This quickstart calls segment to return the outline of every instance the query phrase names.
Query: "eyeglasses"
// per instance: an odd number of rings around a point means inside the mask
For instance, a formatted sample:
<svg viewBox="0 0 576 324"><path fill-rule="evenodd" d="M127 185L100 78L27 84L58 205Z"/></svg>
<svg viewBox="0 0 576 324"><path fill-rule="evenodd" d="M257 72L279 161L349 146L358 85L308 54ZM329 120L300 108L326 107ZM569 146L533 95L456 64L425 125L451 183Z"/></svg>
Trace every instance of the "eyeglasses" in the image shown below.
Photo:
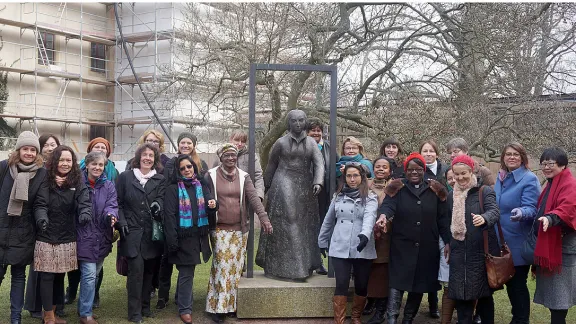
<svg viewBox="0 0 576 324"><path fill-rule="evenodd" d="M223 154L222 156L223 160L225 158L235 158L237 155L233 153L229 153L227 154Z"/></svg>
<svg viewBox="0 0 576 324"><path fill-rule="evenodd" d="M359 178L362 176L359 174L347 174L346 177L348 179Z"/></svg>
<svg viewBox="0 0 576 324"><path fill-rule="evenodd" d="M449 153L457 154L461 152L463 150L459 149L455 149L453 150Z"/></svg>
<svg viewBox="0 0 576 324"><path fill-rule="evenodd" d="M505 157L520 157L520 154L515 152L506 152L505 155Z"/></svg>
<svg viewBox="0 0 576 324"><path fill-rule="evenodd" d="M540 163L540 167L543 169L544 168L551 168L558 163L555 161L551 161L553 162L544 162Z"/></svg>
<svg viewBox="0 0 576 324"><path fill-rule="evenodd" d="M160 141L156 140L146 140L146 143L158 145L160 144Z"/></svg>
<svg viewBox="0 0 576 324"><path fill-rule="evenodd" d="M181 171L183 171L187 169L192 169L193 167L193 165L192 164L188 164L188 165L183 166L178 169Z"/></svg>
<svg viewBox="0 0 576 324"><path fill-rule="evenodd" d="M420 168L416 169L407 169L406 172L409 173L423 173L424 171L424 169L423 168Z"/></svg>

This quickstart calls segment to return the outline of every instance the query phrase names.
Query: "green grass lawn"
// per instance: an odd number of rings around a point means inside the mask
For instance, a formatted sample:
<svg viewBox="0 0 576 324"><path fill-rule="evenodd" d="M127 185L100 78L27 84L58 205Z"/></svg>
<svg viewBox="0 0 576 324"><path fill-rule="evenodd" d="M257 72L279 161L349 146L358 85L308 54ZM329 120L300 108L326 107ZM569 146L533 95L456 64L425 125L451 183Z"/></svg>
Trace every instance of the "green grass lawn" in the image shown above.
<svg viewBox="0 0 576 324"><path fill-rule="evenodd" d="M100 294L101 298L101 307L93 312L99 316L98 323L127 323L127 298L125 286L126 278L117 274L115 270L115 261L116 249L104 262L105 275ZM209 272L211 263L196 266L194 285L194 298L193 313L194 323L210 323L209 319L204 314L205 302ZM173 302L174 288L178 271L174 268L169 306L165 309L156 313L156 317L152 319L145 319L146 323L166 324L171 323L181 323L178 317L177 307ZM508 324L511 318L510 311L510 305L505 291L501 290L495 294L496 324ZM9 270L0 289L0 324L9 323L10 304L9 299L10 279ZM532 302L531 319L531 324L542 324L549 323L550 319L549 310ZM427 305L425 296L419 315L414 322L417 324L440 323L440 320L433 320L427 317ZM66 305L66 320L70 323L79 323L76 313L76 305ZM40 320L30 318L28 312L23 311L23 323L40 323ZM575 312L570 312L566 323L576 323L576 316ZM535 287L535 281L529 280L529 286L532 297ZM156 303L156 297L152 301L153 310ZM241 322L250 322L248 319Z"/></svg>

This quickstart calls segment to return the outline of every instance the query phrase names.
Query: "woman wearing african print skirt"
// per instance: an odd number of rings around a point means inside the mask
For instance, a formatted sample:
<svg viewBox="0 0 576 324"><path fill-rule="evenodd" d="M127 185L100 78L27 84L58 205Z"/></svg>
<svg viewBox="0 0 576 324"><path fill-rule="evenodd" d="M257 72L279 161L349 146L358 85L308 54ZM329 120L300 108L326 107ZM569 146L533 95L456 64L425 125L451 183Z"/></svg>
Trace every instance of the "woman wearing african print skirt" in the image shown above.
<svg viewBox="0 0 576 324"><path fill-rule="evenodd" d="M209 230L208 214L216 211L216 203L202 178L198 178L198 168L189 155L180 155L174 162L175 170L172 174L171 185L167 187L164 200L165 212L164 218L167 249L166 257L169 264L175 264L178 270L177 302L180 318L185 323L192 323L192 293L194 272L196 265L201 263L200 254L201 252L205 263L210 259L210 250L208 234Z"/></svg>
<svg viewBox="0 0 576 324"><path fill-rule="evenodd" d="M219 205L215 227L211 232L211 242L214 256L209 280L208 293L206 304L206 311L210 313L214 322L219 323L223 321L225 315L234 316L236 311L237 286L241 276L248 235L248 216L247 207L249 203L258 216L260 220L262 230L268 234L272 232L272 226L270 222L256 190L248 174L236 167L238 149L232 144L226 144L216 152L222 164L210 170L205 177Z"/></svg>

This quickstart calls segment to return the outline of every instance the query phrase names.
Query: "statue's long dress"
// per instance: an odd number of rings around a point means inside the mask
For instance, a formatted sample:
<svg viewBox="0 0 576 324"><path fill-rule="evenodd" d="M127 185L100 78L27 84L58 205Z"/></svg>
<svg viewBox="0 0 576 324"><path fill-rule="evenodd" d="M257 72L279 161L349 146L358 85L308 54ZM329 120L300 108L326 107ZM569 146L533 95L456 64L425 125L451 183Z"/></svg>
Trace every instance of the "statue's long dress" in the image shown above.
<svg viewBox="0 0 576 324"><path fill-rule="evenodd" d="M314 184L323 185L324 169L324 164L321 153L315 141L303 132L303 136L296 138L290 133L277 140L271 149L269 161L264 177L265 185L269 186L267 212L273 227L273 234L269 235L261 234L256 263L264 269L267 275L289 279L304 279L310 276L312 271L321 265L321 261L317 238L319 220L317 199L313 194L312 188Z"/></svg>

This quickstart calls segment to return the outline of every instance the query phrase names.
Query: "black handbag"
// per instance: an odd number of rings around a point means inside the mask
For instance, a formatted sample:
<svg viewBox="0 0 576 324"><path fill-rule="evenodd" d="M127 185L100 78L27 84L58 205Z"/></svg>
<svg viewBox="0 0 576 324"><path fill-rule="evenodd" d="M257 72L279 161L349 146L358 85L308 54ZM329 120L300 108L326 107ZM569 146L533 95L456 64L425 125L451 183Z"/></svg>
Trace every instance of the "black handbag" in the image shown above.
<svg viewBox="0 0 576 324"><path fill-rule="evenodd" d="M529 265L533 265L534 263L534 253L537 237L535 231L534 226L537 221L536 217L533 222L529 232L522 246L521 252L521 256Z"/></svg>

